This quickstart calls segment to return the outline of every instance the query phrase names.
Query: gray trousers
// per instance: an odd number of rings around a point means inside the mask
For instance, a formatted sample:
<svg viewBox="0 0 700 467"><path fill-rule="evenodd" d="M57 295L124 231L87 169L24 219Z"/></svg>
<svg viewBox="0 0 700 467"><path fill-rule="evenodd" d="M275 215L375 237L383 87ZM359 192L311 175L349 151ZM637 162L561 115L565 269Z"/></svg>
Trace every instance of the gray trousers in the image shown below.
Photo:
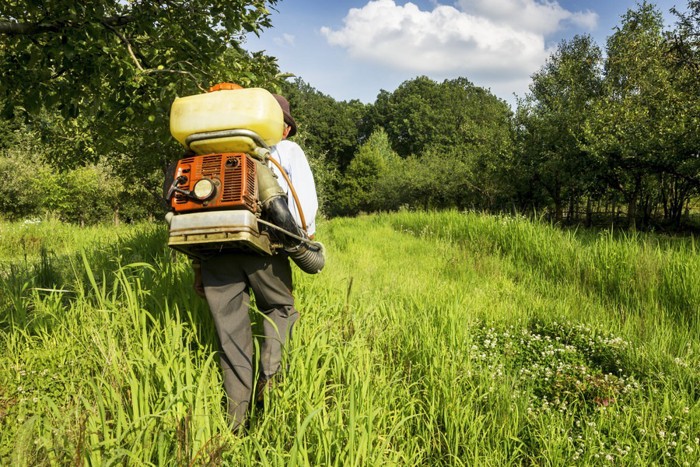
<svg viewBox="0 0 700 467"><path fill-rule="evenodd" d="M221 345L220 360L225 388L228 398L228 410L234 430L244 422L252 396L255 375L253 331L249 314L250 289L254 294L258 310L264 314L263 327L264 338L260 346L259 356L260 379L268 379L280 369L283 346L299 315L293 304L291 267L286 255L263 256L236 253L216 256L202 262L202 282Z"/></svg>

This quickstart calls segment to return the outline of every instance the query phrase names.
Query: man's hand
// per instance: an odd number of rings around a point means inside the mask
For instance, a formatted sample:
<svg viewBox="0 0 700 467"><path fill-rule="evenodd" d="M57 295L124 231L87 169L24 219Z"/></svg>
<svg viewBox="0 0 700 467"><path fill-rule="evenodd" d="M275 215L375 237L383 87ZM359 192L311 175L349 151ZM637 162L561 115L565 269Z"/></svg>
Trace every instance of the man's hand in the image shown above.
<svg viewBox="0 0 700 467"><path fill-rule="evenodd" d="M205 298L204 286L203 286L201 270L200 266L197 262L193 264L194 276L194 280L193 287L196 294L202 298Z"/></svg>

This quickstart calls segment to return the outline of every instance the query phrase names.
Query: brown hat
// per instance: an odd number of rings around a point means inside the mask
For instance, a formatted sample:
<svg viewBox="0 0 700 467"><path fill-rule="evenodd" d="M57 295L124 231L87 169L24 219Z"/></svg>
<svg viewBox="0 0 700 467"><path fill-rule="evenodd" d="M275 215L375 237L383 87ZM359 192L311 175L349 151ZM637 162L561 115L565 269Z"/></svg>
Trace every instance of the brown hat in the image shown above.
<svg viewBox="0 0 700 467"><path fill-rule="evenodd" d="M273 95L279 104L283 112L284 118L284 122L291 127L288 137L294 136L297 131L297 127L295 122L291 115L289 102L282 96L277 94L273 94Z"/></svg>

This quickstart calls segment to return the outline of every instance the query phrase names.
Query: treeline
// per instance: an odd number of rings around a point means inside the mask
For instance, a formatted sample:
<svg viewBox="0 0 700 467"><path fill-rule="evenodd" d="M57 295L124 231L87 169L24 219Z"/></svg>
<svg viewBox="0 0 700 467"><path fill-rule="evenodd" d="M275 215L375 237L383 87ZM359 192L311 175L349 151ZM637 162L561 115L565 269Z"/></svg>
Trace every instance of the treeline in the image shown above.
<svg viewBox="0 0 700 467"><path fill-rule="evenodd" d="M514 108L464 77L440 82L421 76L403 83L393 92L381 91L374 103L339 102L321 93L300 78L284 83L268 58L253 73L219 72L216 77L283 92L289 99L300 130L295 138L305 149L313 166L324 215L333 216L410 208L455 208L544 214L558 222L582 223L613 222L642 227L657 225L679 227L691 221L700 196L700 1L689 1L687 12L679 13L673 29L665 31L660 11L646 2L627 13L602 49L587 35L561 42L541 70L533 75L530 90ZM100 114L84 113L75 117L54 110L35 113L30 121L15 116L0 123L0 174L6 182L6 197L0 201L0 214L11 219L51 214L73 222L91 222L159 216L162 170L182 152L167 135L167 109L173 95L164 92L156 109L146 109L137 120L131 107L118 113L118 118L93 124ZM200 92L192 87L169 87L178 94Z"/></svg>
<svg viewBox="0 0 700 467"><path fill-rule="evenodd" d="M561 42L542 69L533 75L529 93L519 101L515 111L487 91L462 78L438 83L424 76L405 82L392 93L382 91L374 104L363 106L359 102L339 103L299 81L286 89L301 121L303 142L320 167L325 211L331 215L350 215L365 211L394 210L401 207L432 208L456 207L492 211L513 211L546 214L556 221L588 224L613 221L633 226L661 225L679 227L700 204L700 61L699 48L700 2L690 2L688 13L679 14L675 29L665 32L661 14L647 2L628 12L605 46L605 53L588 35Z"/></svg>

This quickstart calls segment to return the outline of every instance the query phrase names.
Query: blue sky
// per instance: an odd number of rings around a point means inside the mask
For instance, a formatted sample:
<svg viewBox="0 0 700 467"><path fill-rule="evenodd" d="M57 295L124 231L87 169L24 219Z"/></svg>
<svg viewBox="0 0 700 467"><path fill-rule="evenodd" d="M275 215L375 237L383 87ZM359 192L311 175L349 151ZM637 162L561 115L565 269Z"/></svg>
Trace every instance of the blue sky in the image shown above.
<svg viewBox="0 0 700 467"><path fill-rule="evenodd" d="M281 70L298 76L319 91L338 100L358 99L367 103L374 102L380 90L393 91L404 81L423 75L439 81L463 76L513 105L515 95L524 97L532 74L540 68L559 42L579 34L590 34L602 49L626 10L636 8L637 0L601 0L585 1L563 0L357 0L280 0L272 14L273 27L263 31L259 37L249 36L244 47L250 51L264 50L267 54L277 57ZM674 6L684 12L688 0L651 0L664 15L666 26L671 27L675 18L668 11Z"/></svg>

